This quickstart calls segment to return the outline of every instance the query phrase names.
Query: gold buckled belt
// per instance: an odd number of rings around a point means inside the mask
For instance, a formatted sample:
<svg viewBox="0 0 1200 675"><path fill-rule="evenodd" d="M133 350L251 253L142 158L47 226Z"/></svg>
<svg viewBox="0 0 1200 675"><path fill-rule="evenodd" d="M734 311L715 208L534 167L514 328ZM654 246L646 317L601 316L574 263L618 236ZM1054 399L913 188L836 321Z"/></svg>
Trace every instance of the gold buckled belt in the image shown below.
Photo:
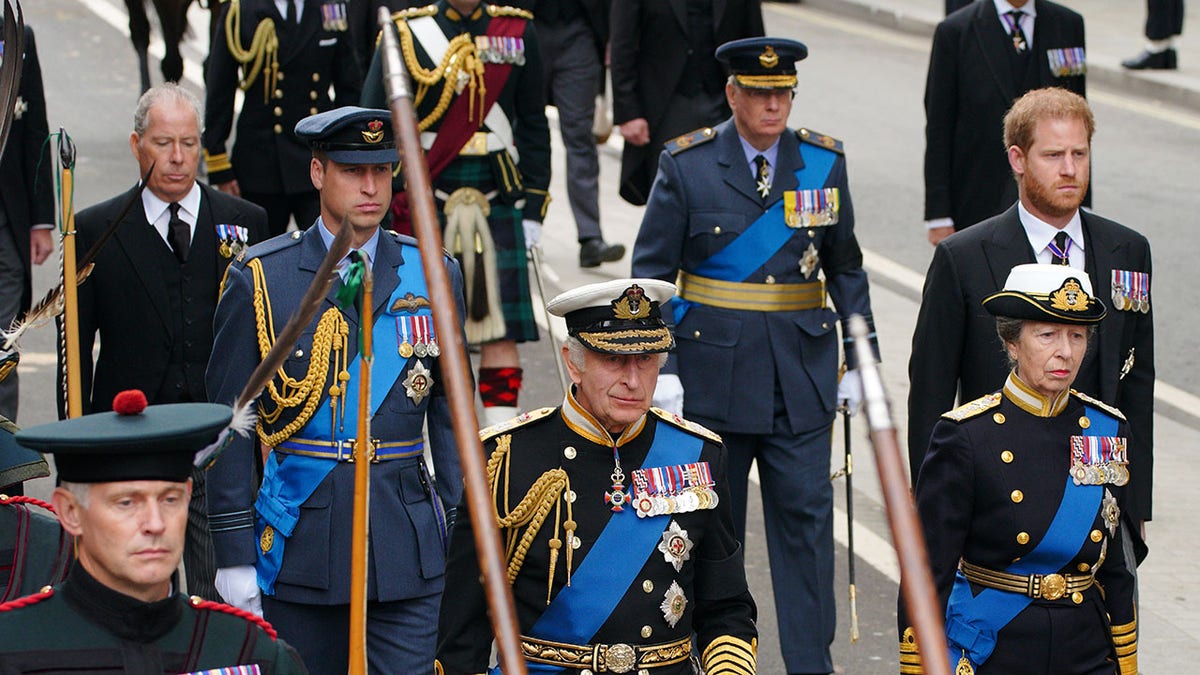
<svg viewBox="0 0 1200 675"><path fill-rule="evenodd" d="M1034 599L1057 600L1071 594L1083 592L1092 586L1095 580L1094 574L1081 575L1039 574L1024 576L990 569L964 561L960 561L960 569L969 581L989 588L1021 594Z"/></svg>
<svg viewBox="0 0 1200 675"><path fill-rule="evenodd" d="M686 300L714 307L753 311L794 311L825 308L825 290L823 281L781 284L732 282L714 279L692 274L681 270L676 281L679 296Z"/></svg>
<svg viewBox="0 0 1200 675"><path fill-rule="evenodd" d="M291 438L274 446L275 451L288 454L350 462L354 462L354 453L355 439L344 439L332 441ZM373 463L389 460L401 459L421 456L424 451L424 442L422 438L393 442L383 442L372 437L369 449L369 460Z"/></svg>
<svg viewBox="0 0 1200 675"><path fill-rule="evenodd" d="M691 637L672 642L653 645L633 645L621 643L611 644L577 645L540 640L521 635L521 646L524 657L531 662L597 673L627 673L639 669L651 669L681 663L689 658L691 651Z"/></svg>

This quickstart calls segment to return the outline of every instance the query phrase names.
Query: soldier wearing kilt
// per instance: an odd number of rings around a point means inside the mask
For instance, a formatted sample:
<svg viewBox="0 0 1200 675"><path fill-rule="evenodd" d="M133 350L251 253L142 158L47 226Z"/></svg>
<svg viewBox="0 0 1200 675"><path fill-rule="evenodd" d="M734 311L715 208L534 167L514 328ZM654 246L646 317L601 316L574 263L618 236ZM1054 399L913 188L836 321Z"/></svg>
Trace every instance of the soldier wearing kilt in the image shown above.
<svg viewBox="0 0 1200 675"><path fill-rule="evenodd" d="M413 77L418 126L443 224L446 248L462 261L467 295L466 335L470 343L481 345L479 384L486 422L491 424L516 415L522 375L516 343L538 339L529 290L526 249L537 244L549 199L550 157L549 132L546 118L543 65L530 11L469 0L441 0L435 4L404 10L394 15L406 68ZM384 105L381 58L377 50L364 83L362 105L375 108ZM407 197L402 184L397 184L392 206L395 230L409 230Z"/></svg>

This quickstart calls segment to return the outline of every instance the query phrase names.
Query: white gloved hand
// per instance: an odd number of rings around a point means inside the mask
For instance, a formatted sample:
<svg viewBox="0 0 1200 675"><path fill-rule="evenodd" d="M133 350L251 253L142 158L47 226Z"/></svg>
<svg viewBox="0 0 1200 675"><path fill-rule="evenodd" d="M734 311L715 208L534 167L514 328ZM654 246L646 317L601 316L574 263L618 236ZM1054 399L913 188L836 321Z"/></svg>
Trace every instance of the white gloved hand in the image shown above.
<svg viewBox="0 0 1200 675"><path fill-rule="evenodd" d="M837 389L837 399L840 405L844 405L852 417L857 413L861 405L863 397L863 391L860 373L855 369L846 371L839 382Z"/></svg>
<svg viewBox="0 0 1200 675"><path fill-rule="evenodd" d="M261 617L263 613L261 598L261 591L257 582L257 572L254 565L239 565L231 567L220 568L216 571L215 586L218 592L226 603L246 611L252 612Z"/></svg>
<svg viewBox="0 0 1200 675"><path fill-rule="evenodd" d="M525 245L527 250L537 246L540 241L542 230L542 223L528 219L524 219L522 223L525 241Z"/></svg>
<svg viewBox="0 0 1200 675"><path fill-rule="evenodd" d="M683 416L684 390L678 375L672 374L658 374L655 391L651 401L653 405L676 415Z"/></svg>

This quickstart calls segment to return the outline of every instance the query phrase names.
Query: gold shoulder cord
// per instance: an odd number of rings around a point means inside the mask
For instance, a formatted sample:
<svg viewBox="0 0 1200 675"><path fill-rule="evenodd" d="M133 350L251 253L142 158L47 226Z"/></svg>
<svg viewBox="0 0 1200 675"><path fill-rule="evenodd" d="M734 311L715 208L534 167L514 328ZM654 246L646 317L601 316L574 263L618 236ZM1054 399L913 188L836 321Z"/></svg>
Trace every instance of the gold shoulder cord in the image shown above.
<svg viewBox="0 0 1200 675"><path fill-rule="evenodd" d="M546 604L550 603L558 554L564 543L559 536L560 526L566 533L566 585L570 586L574 550L571 545L576 527L570 502L566 501L566 522L562 521L563 495L570 492L569 476L562 468L548 470L540 476L515 508L509 508L509 490L511 433L497 437L497 447L488 459L487 474L494 502L498 495L502 462L505 513L497 516L497 525L505 531L506 541L507 576L510 584L514 582L524 562L527 553L553 506L555 512L554 536L549 540L550 558Z"/></svg>
<svg viewBox="0 0 1200 675"><path fill-rule="evenodd" d="M234 59L240 63L245 77L239 81L239 88L246 92L266 65L266 71L264 78L264 104L268 103L275 87L278 70L278 51L279 43L273 19L265 18L257 26L249 49L243 49L240 42L240 1L232 0L225 22L225 35L228 48ZM253 66L248 66L253 60Z"/></svg>
<svg viewBox="0 0 1200 675"><path fill-rule="evenodd" d="M425 131L444 116L455 94L461 92L464 86L468 86L472 96L468 119L475 119L475 105L478 100L480 120L484 113L482 109L485 98L484 74L485 64L478 56L472 36L467 32L452 38L438 66L427 70L419 64L415 49L415 41L406 20L396 20L396 24L400 39L401 48L406 66L417 86L413 102L418 107L432 86L444 81L437 104L430 114L418 122L418 130Z"/></svg>
<svg viewBox="0 0 1200 675"><path fill-rule="evenodd" d="M331 411L334 425L344 413L343 390L349 378L347 367L347 350L349 327L337 308L330 308L320 317L313 337L308 370L303 380L292 378L281 368L267 386L267 392L274 407L267 411L264 398L259 399L258 435L264 444L273 446L290 437L311 419L321 398L327 377L327 368L331 352L336 353L337 379L329 390ZM260 356L265 357L273 345L275 333L269 297L260 259L253 259L246 265L253 273L254 304L257 338ZM269 435L264 429L262 424L275 422L286 408L301 408L295 419Z"/></svg>

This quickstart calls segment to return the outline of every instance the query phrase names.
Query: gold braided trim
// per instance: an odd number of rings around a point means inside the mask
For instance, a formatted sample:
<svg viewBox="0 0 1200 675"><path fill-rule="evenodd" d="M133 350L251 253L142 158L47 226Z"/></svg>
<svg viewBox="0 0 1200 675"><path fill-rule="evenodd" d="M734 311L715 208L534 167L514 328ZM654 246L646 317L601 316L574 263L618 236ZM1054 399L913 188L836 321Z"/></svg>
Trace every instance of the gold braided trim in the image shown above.
<svg viewBox="0 0 1200 675"><path fill-rule="evenodd" d="M738 637L724 635L716 638L704 649L702 660L705 672L709 675L753 675L756 671L757 638L748 642Z"/></svg>
<svg viewBox="0 0 1200 675"><path fill-rule="evenodd" d="M706 277L680 270L677 275L676 283L679 297L695 302L715 307L752 311L800 311L825 307L826 290L823 281L796 283L766 283L734 282Z"/></svg>
<svg viewBox="0 0 1200 675"><path fill-rule="evenodd" d="M899 652L900 674L905 675L921 675L923 670L921 658L916 640L914 629L910 626L905 628L899 642Z"/></svg>
<svg viewBox="0 0 1200 675"><path fill-rule="evenodd" d="M552 197L548 191L534 188L527 187L524 191L529 194L540 195L544 197L540 211L540 217L544 219L547 213L548 207L552 201Z"/></svg>
<svg viewBox="0 0 1200 675"><path fill-rule="evenodd" d="M407 69L417 85L413 100L414 107L419 106L431 87L443 82L437 104L428 116L418 121L418 131L425 131L445 115L455 94L463 92L464 87L470 90L471 102L468 114L468 120L475 120L475 107L479 108L480 121L486 111L482 110L486 94L484 79L485 64L477 54L472 36L468 33L463 33L451 39L440 63L431 70L423 67L418 60L415 48L416 41L405 19L397 19L395 23L400 39L401 50Z"/></svg>
<svg viewBox="0 0 1200 675"><path fill-rule="evenodd" d="M206 150L203 151L204 156L208 173L215 173L221 171L226 171L232 169L232 164L227 154L223 152L218 154L211 154Z"/></svg>
<svg viewBox="0 0 1200 675"><path fill-rule="evenodd" d="M279 42L273 19L265 18L257 25L249 49L243 48L240 41L241 28L240 5L239 0L231 0L231 5L227 14L225 25L225 31L227 46L233 58L241 64L244 77L239 80L239 88L246 91L251 87L260 73L264 71L264 104L268 103L275 88L279 66L278 59Z"/></svg>
<svg viewBox="0 0 1200 675"><path fill-rule="evenodd" d="M596 672L630 672L634 669L652 669L681 663L687 660L691 652L691 637L686 637L672 642L652 645L636 645L623 643L578 645L537 639L522 635L520 639L522 653L527 660L534 663L553 665L557 667Z"/></svg>
<svg viewBox="0 0 1200 675"><path fill-rule="evenodd" d="M512 434L504 434L496 438L497 445L487 462L487 475L494 503L498 503L501 470L503 473L503 493L504 515L497 514L497 525L505 531L506 543L507 576L510 584L515 581L533 542L553 507L555 514L554 532L549 541L550 557L546 603L550 604L558 555L563 546L560 530L564 532L566 540L566 585L570 587L574 549L570 544L574 538L576 523L573 519L572 504L562 497L570 492L569 475L561 468L548 470L539 477L515 507L510 507L509 484ZM566 520L561 519L565 502Z"/></svg>
<svg viewBox="0 0 1200 675"><path fill-rule="evenodd" d="M578 332L579 337L595 349L626 353L643 353L656 350L663 350L671 345L672 339L669 331L664 328L634 329L612 332ZM633 342L624 342L620 341L628 338L652 338Z"/></svg>
<svg viewBox="0 0 1200 675"><path fill-rule="evenodd" d="M798 84L797 75L744 75L740 74L735 76L736 82L741 86L746 88L765 89L782 89L793 88Z"/></svg>
<svg viewBox="0 0 1200 675"><path fill-rule="evenodd" d="M267 397L259 397L258 435L264 444L273 446L290 437L311 419L323 395L331 352L336 358L337 379L329 389L332 423L336 425L339 415L344 416L344 405L339 406L344 388L350 379L346 364L349 326L337 308L330 308L321 316L313 336L308 371L303 379L292 378L281 367L266 387ZM246 263L253 276L253 301L255 312L256 336L261 358L265 357L273 345L276 335L265 275L260 260L256 258ZM272 424L279 419L284 410L299 407L300 411L292 421L268 434L263 424ZM268 407L268 398L273 407Z"/></svg>
<svg viewBox="0 0 1200 675"><path fill-rule="evenodd" d="M1138 675L1138 665L1137 656L1136 653L1128 656L1118 656L1118 663L1120 671L1120 675Z"/></svg>
<svg viewBox="0 0 1200 675"><path fill-rule="evenodd" d="M508 6L501 6L489 4L485 8L490 17L516 17L530 20L534 20L534 14L530 11L524 9Z"/></svg>

